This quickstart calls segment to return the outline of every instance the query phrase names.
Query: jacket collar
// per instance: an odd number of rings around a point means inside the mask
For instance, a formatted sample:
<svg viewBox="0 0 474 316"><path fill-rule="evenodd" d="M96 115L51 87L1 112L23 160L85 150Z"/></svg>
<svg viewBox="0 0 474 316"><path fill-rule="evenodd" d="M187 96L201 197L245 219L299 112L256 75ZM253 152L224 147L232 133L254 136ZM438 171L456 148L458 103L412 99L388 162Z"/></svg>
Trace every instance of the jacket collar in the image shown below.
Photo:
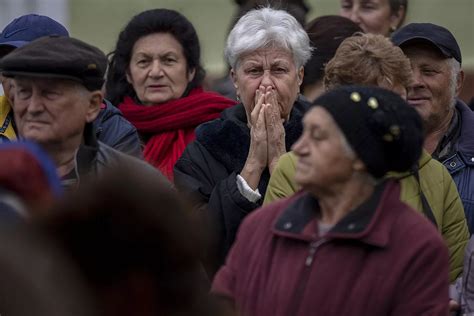
<svg viewBox="0 0 474 316"><path fill-rule="evenodd" d="M467 160L471 161L471 158L474 157L474 113L465 103L458 99L456 103L456 108L459 114L461 127L459 138L456 143L456 150L460 152L464 155L470 159Z"/></svg>
<svg viewBox="0 0 474 316"><path fill-rule="evenodd" d="M399 185L393 181L385 181L375 187L374 193L368 200L352 211L332 228L324 237L327 239L356 239L371 245L381 247L385 246L389 242L390 228L390 223L383 221L378 221L389 206L389 204L399 200ZM318 225L317 215L320 210L318 200L308 193L301 193L298 198L286 208L276 220L272 228L274 234L283 237L311 241L317 239L317 229Z"/></svg>
<svg viewBox="0 0 474 316"><path fill-rule="evenodd" d="M99 148L99 144L96 138L95 131L92 123L87 123L84 129L84 133L83 142L80 146L76 155L77 172L80 176L89 173L94 166L95 166L94 162L97 157L97 153Z"/></svg>

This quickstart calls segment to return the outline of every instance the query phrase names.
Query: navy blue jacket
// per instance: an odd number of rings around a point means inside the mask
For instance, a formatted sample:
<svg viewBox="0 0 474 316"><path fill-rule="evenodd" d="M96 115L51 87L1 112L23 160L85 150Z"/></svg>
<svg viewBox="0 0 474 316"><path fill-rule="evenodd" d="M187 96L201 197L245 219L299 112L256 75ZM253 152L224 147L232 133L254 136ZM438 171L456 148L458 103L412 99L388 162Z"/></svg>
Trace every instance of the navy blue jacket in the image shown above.
<svg viewBox="0 0 474 316"><path fill-rule="evenodd" d="M466 104L459 100L457 100L455 107L459 114L461 127L460 128L460 135L454 145L453 154L442 162L448 170L452 177L456 185L463 203L467 222L470 233L474 234L474 113Z"/></svg>
<svg viewBox="0 0 474 316"><path fill-rule="evenodd" d="M98 140L117 150L138 158L143 158L142 154L141 143L136 128L127 120L123 116L120 110L114 106L108 101L104 99L104 106L95 120L94 120L93 125L96 132L97 141Z"/></svg>

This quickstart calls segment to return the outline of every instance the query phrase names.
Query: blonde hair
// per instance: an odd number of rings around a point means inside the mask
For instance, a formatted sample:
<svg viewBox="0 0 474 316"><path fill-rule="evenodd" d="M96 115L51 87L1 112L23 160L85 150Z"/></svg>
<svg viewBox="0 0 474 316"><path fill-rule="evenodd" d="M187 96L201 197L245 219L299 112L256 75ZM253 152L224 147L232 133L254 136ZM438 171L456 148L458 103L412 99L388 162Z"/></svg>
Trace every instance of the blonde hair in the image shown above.
<svg viewBox="0 0 474 316"><path fill-rule="evenodd" d="M360 85L393 86L398 84L408 88L412 80L412 71L410 62L401 49L393 44L389 39L381 35L357 33L357 34L344 40L337 50L334 56L328 63L325 68L324 84L327 90L333 89L338 86L356 84Z"/></svg>

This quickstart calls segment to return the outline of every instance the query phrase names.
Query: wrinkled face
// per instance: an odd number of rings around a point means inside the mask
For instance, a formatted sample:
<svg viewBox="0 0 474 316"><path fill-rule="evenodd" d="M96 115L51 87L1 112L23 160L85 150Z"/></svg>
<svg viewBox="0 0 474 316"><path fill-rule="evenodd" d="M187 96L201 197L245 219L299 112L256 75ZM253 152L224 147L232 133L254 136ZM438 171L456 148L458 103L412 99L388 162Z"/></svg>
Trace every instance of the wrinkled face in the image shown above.
<svg viewBox="0 0 474 316"><path fill-rule="evenodd" d="M245 108L248 116L255 106L255 97L257 89L261 86L267 87L270 86L276 91L279 110L282 119L288 119L291 110L299 92L299 87L303 78L303 67L297 69L291 53L286 50L280 49L261 49L243 56L238 60L237 69L232 69L231 74L238 95Z"/></svg>
<svg viewBox="0 0 474 316"><path fill-rule="evenodd" d="M133 50L127 74L127 81L132 85L139 100L145 105L161 104L181 97L185 91L188 83L192 81L195 73L194 69L188 71L187 62L181 44L169 33L155 33L140 38L135 44Z"/></svg>
<svg viewBox="0 0 474 316"><path fill-rule="evenodd" d="M392 13L390 7L389 0L340 0L340 15L348 18L359 25L366 33L379 34L389 36L391 28L396 29L400 22L404 12L398 13L399 12Z"/></svg>
<svg viewBox="0 0 474 316"><path fill-rule="evenodd" d="M98 114L102 95L100 91L90 92L79 84L69 80L50 79L26 77L15 77L14 81L15 85L14 94L14 115L19 134L23 138L35 141L43 145L59 144L63 144L74 138L81 138L85 124L94 120Z"/></svg>
<svg viewBox="0 0 474 316"><path fill-rule="evenodd" d="M339 183L343 183L349 180L354 172L354 164L357 160L344 142L343 134L329 113L323 107L316 107L309 110L305 115L303 120L304 130L297 142L293 145L292 149L298 158L295 176L295 181L303 188L311 192L319 192L323 191L327 188L333 187Z"/></svg>
<svg viewBox="0 0 474 316"><path fill-rule="evenodd" d="M416 109L423 119L426 130L429 132L434 129L447 117L452 108L456 92L460 87L453 88L451 81L452 75L452 67L447 59L429 45L421 44L408 46L403 48L404 52L411 61L413 72L413 82L408 91L407 102Z"/></svg>

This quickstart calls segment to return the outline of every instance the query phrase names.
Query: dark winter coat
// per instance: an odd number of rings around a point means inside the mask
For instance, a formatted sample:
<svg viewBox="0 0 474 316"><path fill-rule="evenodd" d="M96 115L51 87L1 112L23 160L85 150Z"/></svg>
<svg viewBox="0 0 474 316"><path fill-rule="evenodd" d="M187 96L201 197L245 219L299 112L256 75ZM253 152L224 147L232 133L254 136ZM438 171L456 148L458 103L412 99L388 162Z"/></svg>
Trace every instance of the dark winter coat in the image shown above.
<svg viewBox="0 0 474 316"><path fill-rule="evenodd" d="M443 316L448 315L448 251L442 239L432 223L399 200L400 185L392 180L378 186L370 198L343 218L323 237L319 237L317 216L319 209L318 201L310 195L304 192L266 206L249 215L241 225L236 241L224 265L216 274L211 292L231 299L241 315L296 315L333 316L347 315L356 316L383 315L398 316L418 315Z"/></svg>
<svg viewBox="0 0 474 316"><path fill-rule="evenodd" d="M196 130L196 140L189 144L174 168L174 180L176 187L194 202L195 208L201 212L206 225L210 225L218 244L212 249L217 249L217 254L211 253L217 256L217 265L211 268L211 270L218 268L222 263L235 238L237 230L241 222L246 215L261 205L269 179L269 173L268 168L262 173L258 187L263 198L255 203L249 201L241 195L237 187L236 178L243 168L247 157L250 145L250 131L247 125L247 120L245 110L242 103L224 111L219 119L200 125ZM302 118L309 104L298 100L293 107L289 121L284 124L285 132L286 149L289 150L302 133Z"/></svg>
<svg viewBox="0 0 474 316"><path fill-rule="evenodd" d="M456 110L458 111L460 123L460 127L459 136L454 143L453 153L448 158L441 161L449 171L455 183L464 206L464 210L469 230L472 235L474 232L474 112L465 104L459 100L456 103Z"/></svg>

